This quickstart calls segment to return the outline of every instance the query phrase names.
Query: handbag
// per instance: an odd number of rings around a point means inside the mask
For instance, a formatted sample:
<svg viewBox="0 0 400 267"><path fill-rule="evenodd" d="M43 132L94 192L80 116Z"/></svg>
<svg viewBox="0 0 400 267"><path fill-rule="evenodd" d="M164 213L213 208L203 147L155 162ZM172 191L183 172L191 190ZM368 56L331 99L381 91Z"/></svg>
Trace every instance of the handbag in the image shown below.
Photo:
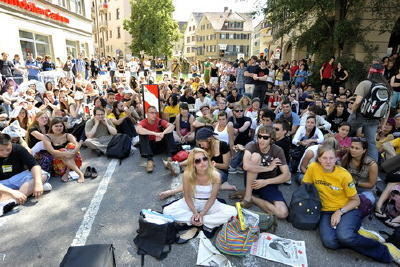
<svg viewBox="0 0 400 267"><path fill-rule="evenodd" d="M73 267L77 266L94 267L115 267L116 265L114 250L113 244L93 244L95 245L77 246L73 247L69 247L69 248L61 263L60 262L60 267Z"/></svg>
<svg viewBox="0 0 400 267"><path fill-rule="evenodd" d="M187 159L189 155L189 151L188 153L186 150L182 150L176 153L176 154L172 156L172 160L174 161L181 162Z"/></svg>
<svg viewBox="0 0 400 267"><path fill-rule="evenodd" d="M241 230L239 221L235 216L233 219L223 225L223 227L218 234L216 238L215 245L219 251L225 254L237 256L244 256L248 254L251 248L253 243L258 239L259 231L259 227L249 227L243 231Z"/></svg>

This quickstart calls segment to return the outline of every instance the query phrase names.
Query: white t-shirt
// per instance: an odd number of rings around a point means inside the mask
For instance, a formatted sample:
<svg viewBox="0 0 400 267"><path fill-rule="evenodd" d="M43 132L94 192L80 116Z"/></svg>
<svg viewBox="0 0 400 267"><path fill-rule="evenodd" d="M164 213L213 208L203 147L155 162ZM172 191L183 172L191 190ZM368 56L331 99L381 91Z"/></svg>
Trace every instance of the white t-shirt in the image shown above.
<svg viewBox="0 0 400 267"><path fill-rule="evenodd" d="M137 72L139 69L139 65L136 61L132 61L127 64L130 71L131 72Z"/></svg>

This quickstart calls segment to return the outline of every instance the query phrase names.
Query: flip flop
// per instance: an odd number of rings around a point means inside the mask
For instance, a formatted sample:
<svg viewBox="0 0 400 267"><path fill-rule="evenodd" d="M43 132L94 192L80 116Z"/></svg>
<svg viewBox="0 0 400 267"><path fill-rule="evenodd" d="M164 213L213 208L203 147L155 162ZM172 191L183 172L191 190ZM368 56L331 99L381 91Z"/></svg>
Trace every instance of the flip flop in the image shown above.
<svg viewBox="0 0 400 267"><path fill-rule="evenodd" d="M384 221L385 225L390 226L388 227L395 228L400 227L400 222L393 222L393 219L389 219L389 220Z"/></svg>

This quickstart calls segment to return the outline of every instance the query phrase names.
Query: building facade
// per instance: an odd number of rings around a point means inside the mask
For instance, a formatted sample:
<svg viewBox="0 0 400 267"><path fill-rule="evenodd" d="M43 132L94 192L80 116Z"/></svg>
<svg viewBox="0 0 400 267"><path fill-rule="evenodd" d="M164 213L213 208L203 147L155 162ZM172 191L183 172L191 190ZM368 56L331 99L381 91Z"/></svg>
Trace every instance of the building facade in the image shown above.
<svg viewBox="0 0 400 267"><path fill-rule="evenodd" d="M110 55L110 56L122 58L131 55L131 51L129 47L131 43L131 36L128 31L123 29L123 20L130 17L131 13L131 8L130 1L124 0L112 0L92 0L92 8L91 12L93 21L93 28L94 46L96 55L104 57Z"/></svg>
<svg viewBox="0 0 400 267"><path fill-rule="evenodd" d="M187 22L186 22L180 21L182 22L178 22L179 31L180 35L178 40L173 44L172 55L174 57L183 57L184 55L184 34L187 26Z"/></svg>
<svg viewBox="0 0 400 267"><path fill-rule="evenodd" d="M0 31L3 39L0 43L0 52L6 52L12 56L19 53L25 59L27 53L32 53L35 57L38 56L50 55L54 58L59 57L63 62L68 55L77 56L80 52L85 56L89 57L93 54L92 23L90 11L91 5L89 1L79 0L51 0L47 1L43 0L0 0L0 25L3 25Z"/></svg>
<svg viewBox="0 0 400 267"><path fill-rule="evenodd" d="M188 26L185 32L185 37L184 55L190 60L198 60L203 61L209 58L215 59L220 58L231 61L241 57L249 58L251 45L251 35L253 30L251 13L242 13L234 12L225 8L224 12L207 12L200 14L195 18L193 13L188 23ZM196 22L200 16L199 23Z"/></svg>

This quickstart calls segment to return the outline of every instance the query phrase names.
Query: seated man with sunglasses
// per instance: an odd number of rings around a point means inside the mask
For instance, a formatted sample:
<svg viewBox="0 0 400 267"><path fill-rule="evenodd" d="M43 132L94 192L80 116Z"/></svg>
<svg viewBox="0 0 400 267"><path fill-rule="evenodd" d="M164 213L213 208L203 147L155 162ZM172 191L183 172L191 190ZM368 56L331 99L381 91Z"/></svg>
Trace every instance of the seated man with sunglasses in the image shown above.
<svg viewBox="0 0 400 267"><path fill-rule="evenodd" d="M288 216L288 209L282 193L278 188L279 184L289 181L291 177L283 149L274 144L275 138L275 131L273 127L269 126L261 126L257 135L257 141L247 144L243 159L243 166L246 173L245 177L246 187L245 194L242 203L242 207L249 207L253 202L264 211L275 215L282 220Z"/></svg>

